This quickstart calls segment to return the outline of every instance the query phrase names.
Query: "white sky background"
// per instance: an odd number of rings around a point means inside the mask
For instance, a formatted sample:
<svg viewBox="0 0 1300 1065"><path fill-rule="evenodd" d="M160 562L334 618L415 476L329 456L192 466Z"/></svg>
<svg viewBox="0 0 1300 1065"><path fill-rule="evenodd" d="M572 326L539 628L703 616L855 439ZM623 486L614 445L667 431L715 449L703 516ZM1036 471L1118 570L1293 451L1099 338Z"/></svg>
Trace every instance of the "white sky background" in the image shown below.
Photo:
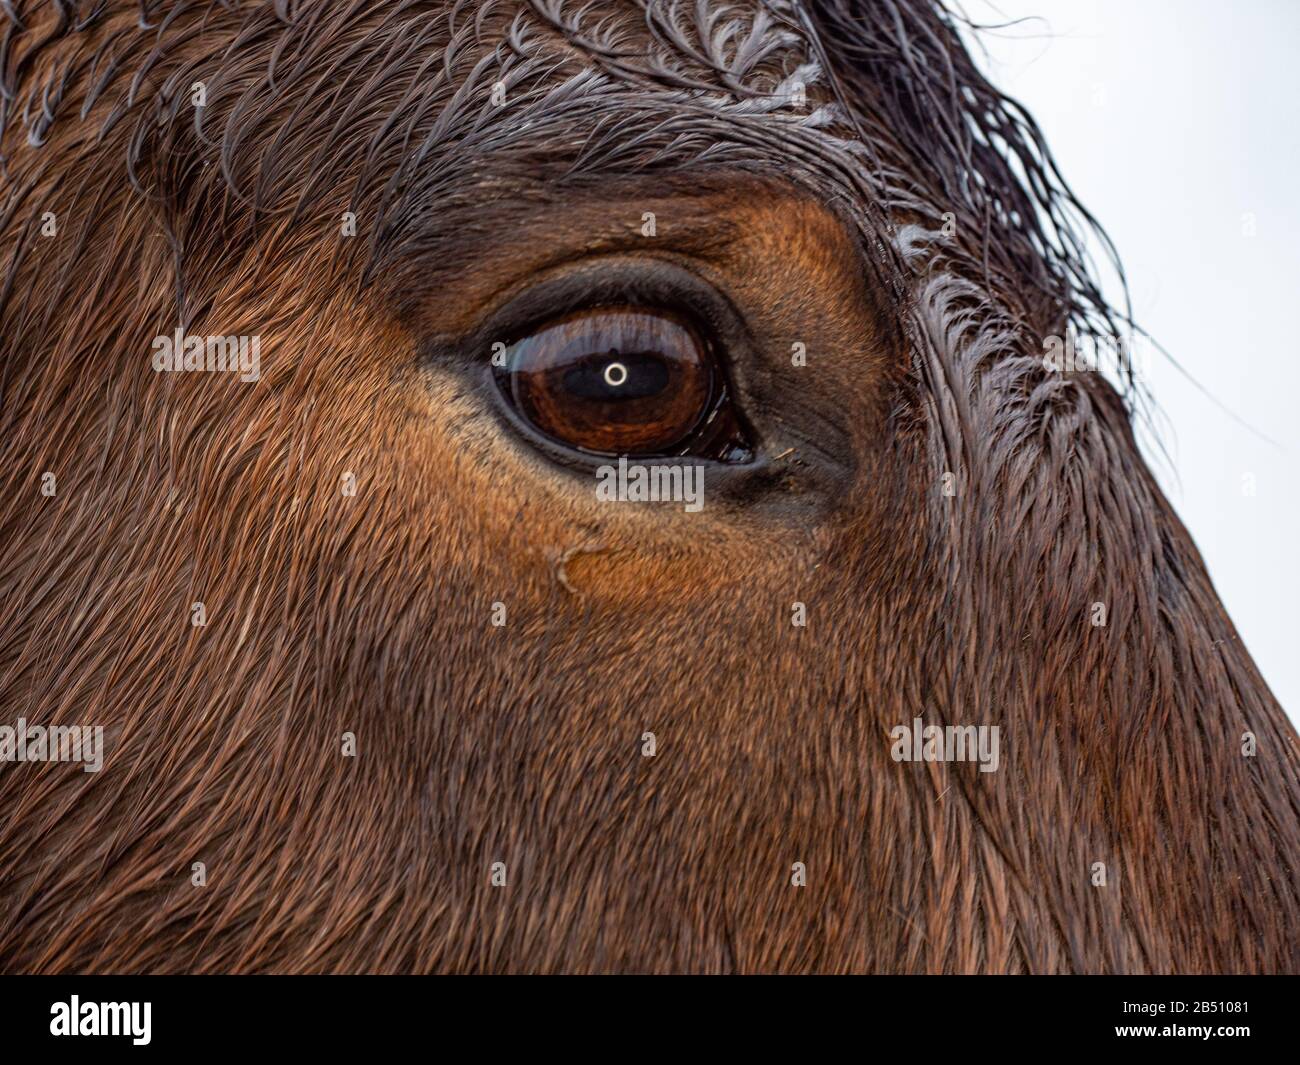
<svg viewBox="0 0 1300 1065"><path fill-rule="evenodd" d="M1039 124L1067 182L1112 237L1128 276L1135 318L1205 390L1277 446L1252 435L1188 382L1168 360L1150 348L1139 350L1157 409L1156 427L1167 458L1144 440L1153 470L1195 540L1222 600L1266 680L1292 720L1300 724L1300 647L1297 642L1300 583L1295 562L1300 526L1295 463L1300 457L1300 374L1296 335L1300 304L1300 4L1292 0L1245 0L1231 4L1201 0L966 0L963 10L976 24L1033 19L983 35L983 65L993 83L1026 106Z"/></svg>

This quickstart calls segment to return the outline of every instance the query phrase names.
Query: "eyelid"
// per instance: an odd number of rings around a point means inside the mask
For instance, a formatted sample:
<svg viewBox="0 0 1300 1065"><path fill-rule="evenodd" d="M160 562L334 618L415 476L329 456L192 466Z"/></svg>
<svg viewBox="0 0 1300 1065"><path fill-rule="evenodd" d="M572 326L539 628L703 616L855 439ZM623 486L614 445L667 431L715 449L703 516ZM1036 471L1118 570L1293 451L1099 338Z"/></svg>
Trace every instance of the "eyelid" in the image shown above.
<svg viewBox="0 0 1300 1065"><path fill-rule="evenodd" d="M716 343L728 369L744 360L754 347L743 317L721 292L692 272L673 262L658 258L618 255L583 260L547 272L524 288L514 291L483 315L480 325L462 338L434 338L426 343L423 354L433 361L451 360L489 365L494 343L508 345L547 321L563 315L607 305L644 305L684 314Z"/></svg>

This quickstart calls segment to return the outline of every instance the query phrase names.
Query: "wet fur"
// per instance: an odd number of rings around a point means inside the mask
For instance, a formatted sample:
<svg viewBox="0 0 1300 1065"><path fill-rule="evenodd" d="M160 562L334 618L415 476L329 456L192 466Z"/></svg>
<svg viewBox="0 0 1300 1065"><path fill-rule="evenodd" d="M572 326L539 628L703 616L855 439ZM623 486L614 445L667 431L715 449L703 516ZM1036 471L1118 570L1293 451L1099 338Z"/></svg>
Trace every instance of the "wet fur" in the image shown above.
<svg viewBox="0 0 1300 1065"><path fill-rule="evenodd" d="M1300 969L1300 798L1296 736L1225 616L1195 549L1141 460L1130 429L1141 388L1042 368L1044 336L1126 327L1101 298L1081 250L1089 220L1057 176L1031 120L981 79L944 10L924 2L738 3L278 3L6 3L0 63L3 171L0 330L0 719L105 725L109 744L101 774L66 766L0 765L0 966L6 971L523 971L1250 972ZM607 514L485 417L472 372L477 310L570 251L637 249L643 209L664 220L664 247L752 283L753 330L767 352L807 339L814 373L763 360L747 387L763 425L806 457L724 487L699 523L668 513ZM176 328L264 338L263 379L256 387L150 370L149 340ZM888 729L913 719L1002 727L1002 770L892 762ZM807 109L787 105L791 82L807 84ZM38 495L41 472L57 472L57 497ZM789 625L794 600L808 604L808 628ZM57 213L58 238L40 236L42 212ZM358 237L339 239L343 212L357 215ZM358 475L358 497L339 496L344 472ZM488 624L496 600L510 608L505 628ZM339 755L343 732L358 736L357 758ZM808 887L790 886L792 863L806 863Z"/></svg>

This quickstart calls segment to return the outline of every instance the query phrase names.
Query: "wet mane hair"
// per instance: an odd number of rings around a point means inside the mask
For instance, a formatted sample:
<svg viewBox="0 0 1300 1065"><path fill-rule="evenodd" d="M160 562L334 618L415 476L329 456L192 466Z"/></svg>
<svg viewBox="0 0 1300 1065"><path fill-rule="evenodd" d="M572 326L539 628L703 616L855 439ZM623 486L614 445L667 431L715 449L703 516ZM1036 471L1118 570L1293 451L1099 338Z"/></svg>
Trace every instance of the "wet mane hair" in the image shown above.
<svg viewBox="0 0 1300 1065"><path fill-rule="evenodd" d="M0 457L0 718L107 721L120 768L94 777L0 773L0 969L538 969L621 968L1127 971L1296 969L1300 814L1295 735L1226 618L1193 545L1141 461L1131 430L1141 384L1123 363L1118 389L1096 374L1057 374L1042 364L1045 337L1126 335L1131 316L1105 299L1088 248L1112 248L1061 177L1032 117L986 81L964 43L976 31L930 0L790 2L140 0L3 1L0 51ZM380 699L431 706L449 687L395 676L420 627L390 568L416 546L386 528L312 511L283 477L312 463L309 436L277 437L270 408L311 384L314 367L272 364L255 398L174 397L146 377L149 338L219 318L226 334L274 333L296 291L341 318L382 307L409 323L433 277L474 271L485 239L526 229L537 210L653 180L678 191L724 188L734 174L788 186L831 209L854 233L904 361L891 397L898 495L923 498L900 544L914 555L896 566L865 558L845 534L830 557L863 584L887 574L916 593L855 604L854 624L892 634L884 609L903 611L898 653L844 651L846 700L874 723L896 691L937 721L1001 721L1020 754L993 782L961 777L946 807L925 784L846 783L873 813L865 832L882 861L853 883L857 948L765 942L748 952L724 938L676 943L650 966L625 942L547 941L470 901L428 913L417 891L363 881L366 822L434 801L413 786L361 800L288 743L293 730L348 728L341 706ZM207 645L161 638L202 587L247 607L221 638L252 657L232 662ZM183 887L191 856L207 845L244 870L237 887L198 900ZM412 828L369 868L427 873ZM337 821L290 819L289 779ZM33 505L35 479L61 469L59 510ZM338 859L336 830L354 850L332 897L318 891ZM275 781L246 765L254 738L274 750ZM254 521L271 484L294 503ZM1111 867L1115 890L1098 892L1087 872L1098 861ZM857 634L847 619L824 637L846 648ZM321 540L301 549L286 531L310 527ZM390 593L381 604L349 607L379 584ZM456 816L439 806L443 836L459 840ZM472 776L473 753L437 766ZM1243 734L1258 736L1260 757L1241 757ZM343 217L356 219L357 240L336 239ZM356 552L373 563L362 575L345 567ZM1088 625L1094 604L1105 603L1107 626ZM220 425L248 426L234 445ZM274 560L254 546L285 541Z"/></svg>

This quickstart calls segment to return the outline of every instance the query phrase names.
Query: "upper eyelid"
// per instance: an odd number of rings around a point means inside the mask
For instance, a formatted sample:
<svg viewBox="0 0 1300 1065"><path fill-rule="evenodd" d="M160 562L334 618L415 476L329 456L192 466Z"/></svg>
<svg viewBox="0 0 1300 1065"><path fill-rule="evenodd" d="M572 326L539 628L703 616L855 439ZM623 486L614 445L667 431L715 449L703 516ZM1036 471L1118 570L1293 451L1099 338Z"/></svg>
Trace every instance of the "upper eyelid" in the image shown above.
<svg viewBox="0 0 1300 1065"><path fill-rule="evenodd" d="M742 313L714 286L679 263L659 257L617 255L589 258L554 268L511 287L481 315L479 323L463 336L437 335L429 337L422 346L424 356L436 362L448 359L473 363L490 358L495 343L508 345L552 318L601 305L643 305L681 313L727 353L737 346L739 332L748 336Z"/></svg>
<svg viewBox="0 0 1300 1065"><path fill-rule="evenodd" d="M700 325L693 317L671 309L639 303L600 303L571 312L554 315L531 328L526 328L523 334L514 340L512 347L552 329L575 326L584 321L607 336L616 339L623 344L644 344L653 343L662 338L664 326L677 326L707 345L708 337L701 334Z"/></svg>

